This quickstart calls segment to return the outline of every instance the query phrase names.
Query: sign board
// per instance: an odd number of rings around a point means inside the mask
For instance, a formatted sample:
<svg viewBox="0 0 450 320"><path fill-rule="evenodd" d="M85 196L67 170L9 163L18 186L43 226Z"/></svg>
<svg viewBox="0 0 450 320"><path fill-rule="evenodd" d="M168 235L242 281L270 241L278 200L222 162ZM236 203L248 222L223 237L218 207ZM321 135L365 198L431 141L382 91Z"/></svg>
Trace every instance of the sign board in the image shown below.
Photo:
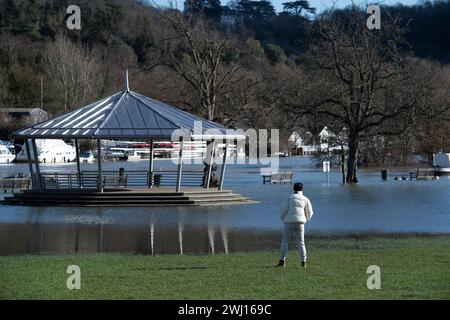
<svg viewBox="0 0 450 320"><path fill-rule="evenodd" d="M328 161L324 161L323 164L323 172L330 172L330 162Z"/></svg>

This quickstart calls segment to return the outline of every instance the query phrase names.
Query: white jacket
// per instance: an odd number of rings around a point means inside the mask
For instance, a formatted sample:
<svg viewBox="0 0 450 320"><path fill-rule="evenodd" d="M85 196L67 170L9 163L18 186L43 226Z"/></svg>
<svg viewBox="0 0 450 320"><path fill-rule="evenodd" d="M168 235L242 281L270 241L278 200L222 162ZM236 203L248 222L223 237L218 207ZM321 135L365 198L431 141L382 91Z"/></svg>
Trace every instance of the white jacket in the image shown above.
<svg viewBox="0 0 450 320"><path fill-rule="evenodd" d="M313 215L313 212L310 200L300 191L291 195L283 202L280 213L280 216L283 223L305 223L309 221Z"/></svg>

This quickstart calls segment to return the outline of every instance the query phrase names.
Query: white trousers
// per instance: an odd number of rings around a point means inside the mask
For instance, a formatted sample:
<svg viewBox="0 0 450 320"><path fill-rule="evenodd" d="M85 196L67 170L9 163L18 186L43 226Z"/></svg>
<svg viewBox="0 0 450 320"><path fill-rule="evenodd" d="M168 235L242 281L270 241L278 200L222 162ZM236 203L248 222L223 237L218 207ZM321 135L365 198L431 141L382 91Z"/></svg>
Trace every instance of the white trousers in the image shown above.
<svg viewBox="0 0 450 320"><path fill-rule="evenodd" d="M280 260L285 260L287 256L288 248L292 232L296 233L295 234L297 245L300 252L300 257L302 262L306 262L306 248L304 238L304 224L298 223L285 223L283 229L283 233L281 246L280 251Z"/></svg>

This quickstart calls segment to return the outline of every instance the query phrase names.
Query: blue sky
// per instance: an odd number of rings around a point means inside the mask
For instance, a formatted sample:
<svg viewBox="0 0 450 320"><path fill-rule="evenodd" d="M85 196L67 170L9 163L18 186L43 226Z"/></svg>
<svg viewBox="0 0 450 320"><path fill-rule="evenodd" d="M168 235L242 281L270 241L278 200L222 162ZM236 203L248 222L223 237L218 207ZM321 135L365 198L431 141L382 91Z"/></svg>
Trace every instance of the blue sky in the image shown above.
<svg viewBox="0 0 450 320"><path fill-rule="evenodd" d="M333 2L332 0L310 0L310 4L318 9L319 12L329 7ZM388 4L394 4L401 3L405 5L412 5L417 3L417 0L384 0L383 3ZM282 10L282 3L290 1L288 0L271 0L278 12ZM344 7L351 3L351 0L337 0L337 5L340 7ZM167 5L168 1L166 0L152 0L161 5ZM184 0L178 0L178 7L181 8L183 7ZM367 2L371 3L382 2L377 0L370 0ZM224 5L230 0L221 0Z"/></svg>
<svg viewBox="0 0 450 320"><path fill-rule="evenodd" d="M333 2L334 1L328 0L310 0L310 4L314 7L315 7L320 11L329 7ZM385 0L381 3L388 4L394 4L401 3L405 5L412 5L417 3L417 0ZM281 10L282 8L282 3L287 1L281 0L273 0L272 3L276 6L277 10ZM351 4L351 0L338 0L337 3L338 6L343 7L347 6L347 5ZM376 0L374 1L366 1L370 4L371 3L382 2Z"/></svg>
<svg viewBox="0 0 450 320"><path fill-rule="evenodd" d="M326 0L310 0L310 4L314 7L315 7L320 11L329 7L333 2L334 1ZM371 3L381 2L384 4L391 4L389 5L400 3L406 5L412 5L417 3L417 0L385 0L383 1L366 1L370 4ZM337 3L338 6L344 7L352 3L351 2L350 0L338 0ZM281 9L282 7L282 3L287 1L277 0L275 1L271 1L277 6L277 10Z"/></svg>

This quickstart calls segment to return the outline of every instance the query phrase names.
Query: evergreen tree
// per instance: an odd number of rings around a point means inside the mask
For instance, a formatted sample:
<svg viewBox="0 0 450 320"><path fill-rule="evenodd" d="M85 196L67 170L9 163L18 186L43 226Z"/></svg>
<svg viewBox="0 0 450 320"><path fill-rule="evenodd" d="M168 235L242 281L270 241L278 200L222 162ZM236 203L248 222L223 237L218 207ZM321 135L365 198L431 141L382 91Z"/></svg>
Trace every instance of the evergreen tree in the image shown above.
<svg viewBox="0 0 450 320"><path fill-rule="evenodd" d="M310 6L309 1L305 0L298 0L296 1L283 3L283 7L285 11L297 16L301 16L303 12L308 12L306 13L314 14L316 11L316 9Z"/></svg>
<svg viewBox="0 0 450 320"><path fill-rule="evenodd" d="M222 13L222 9L221 5L220 0L186 0L184 3L184 12L189 14L196 13L202 13L205 17L213 19L219 21Z"/></svg>

